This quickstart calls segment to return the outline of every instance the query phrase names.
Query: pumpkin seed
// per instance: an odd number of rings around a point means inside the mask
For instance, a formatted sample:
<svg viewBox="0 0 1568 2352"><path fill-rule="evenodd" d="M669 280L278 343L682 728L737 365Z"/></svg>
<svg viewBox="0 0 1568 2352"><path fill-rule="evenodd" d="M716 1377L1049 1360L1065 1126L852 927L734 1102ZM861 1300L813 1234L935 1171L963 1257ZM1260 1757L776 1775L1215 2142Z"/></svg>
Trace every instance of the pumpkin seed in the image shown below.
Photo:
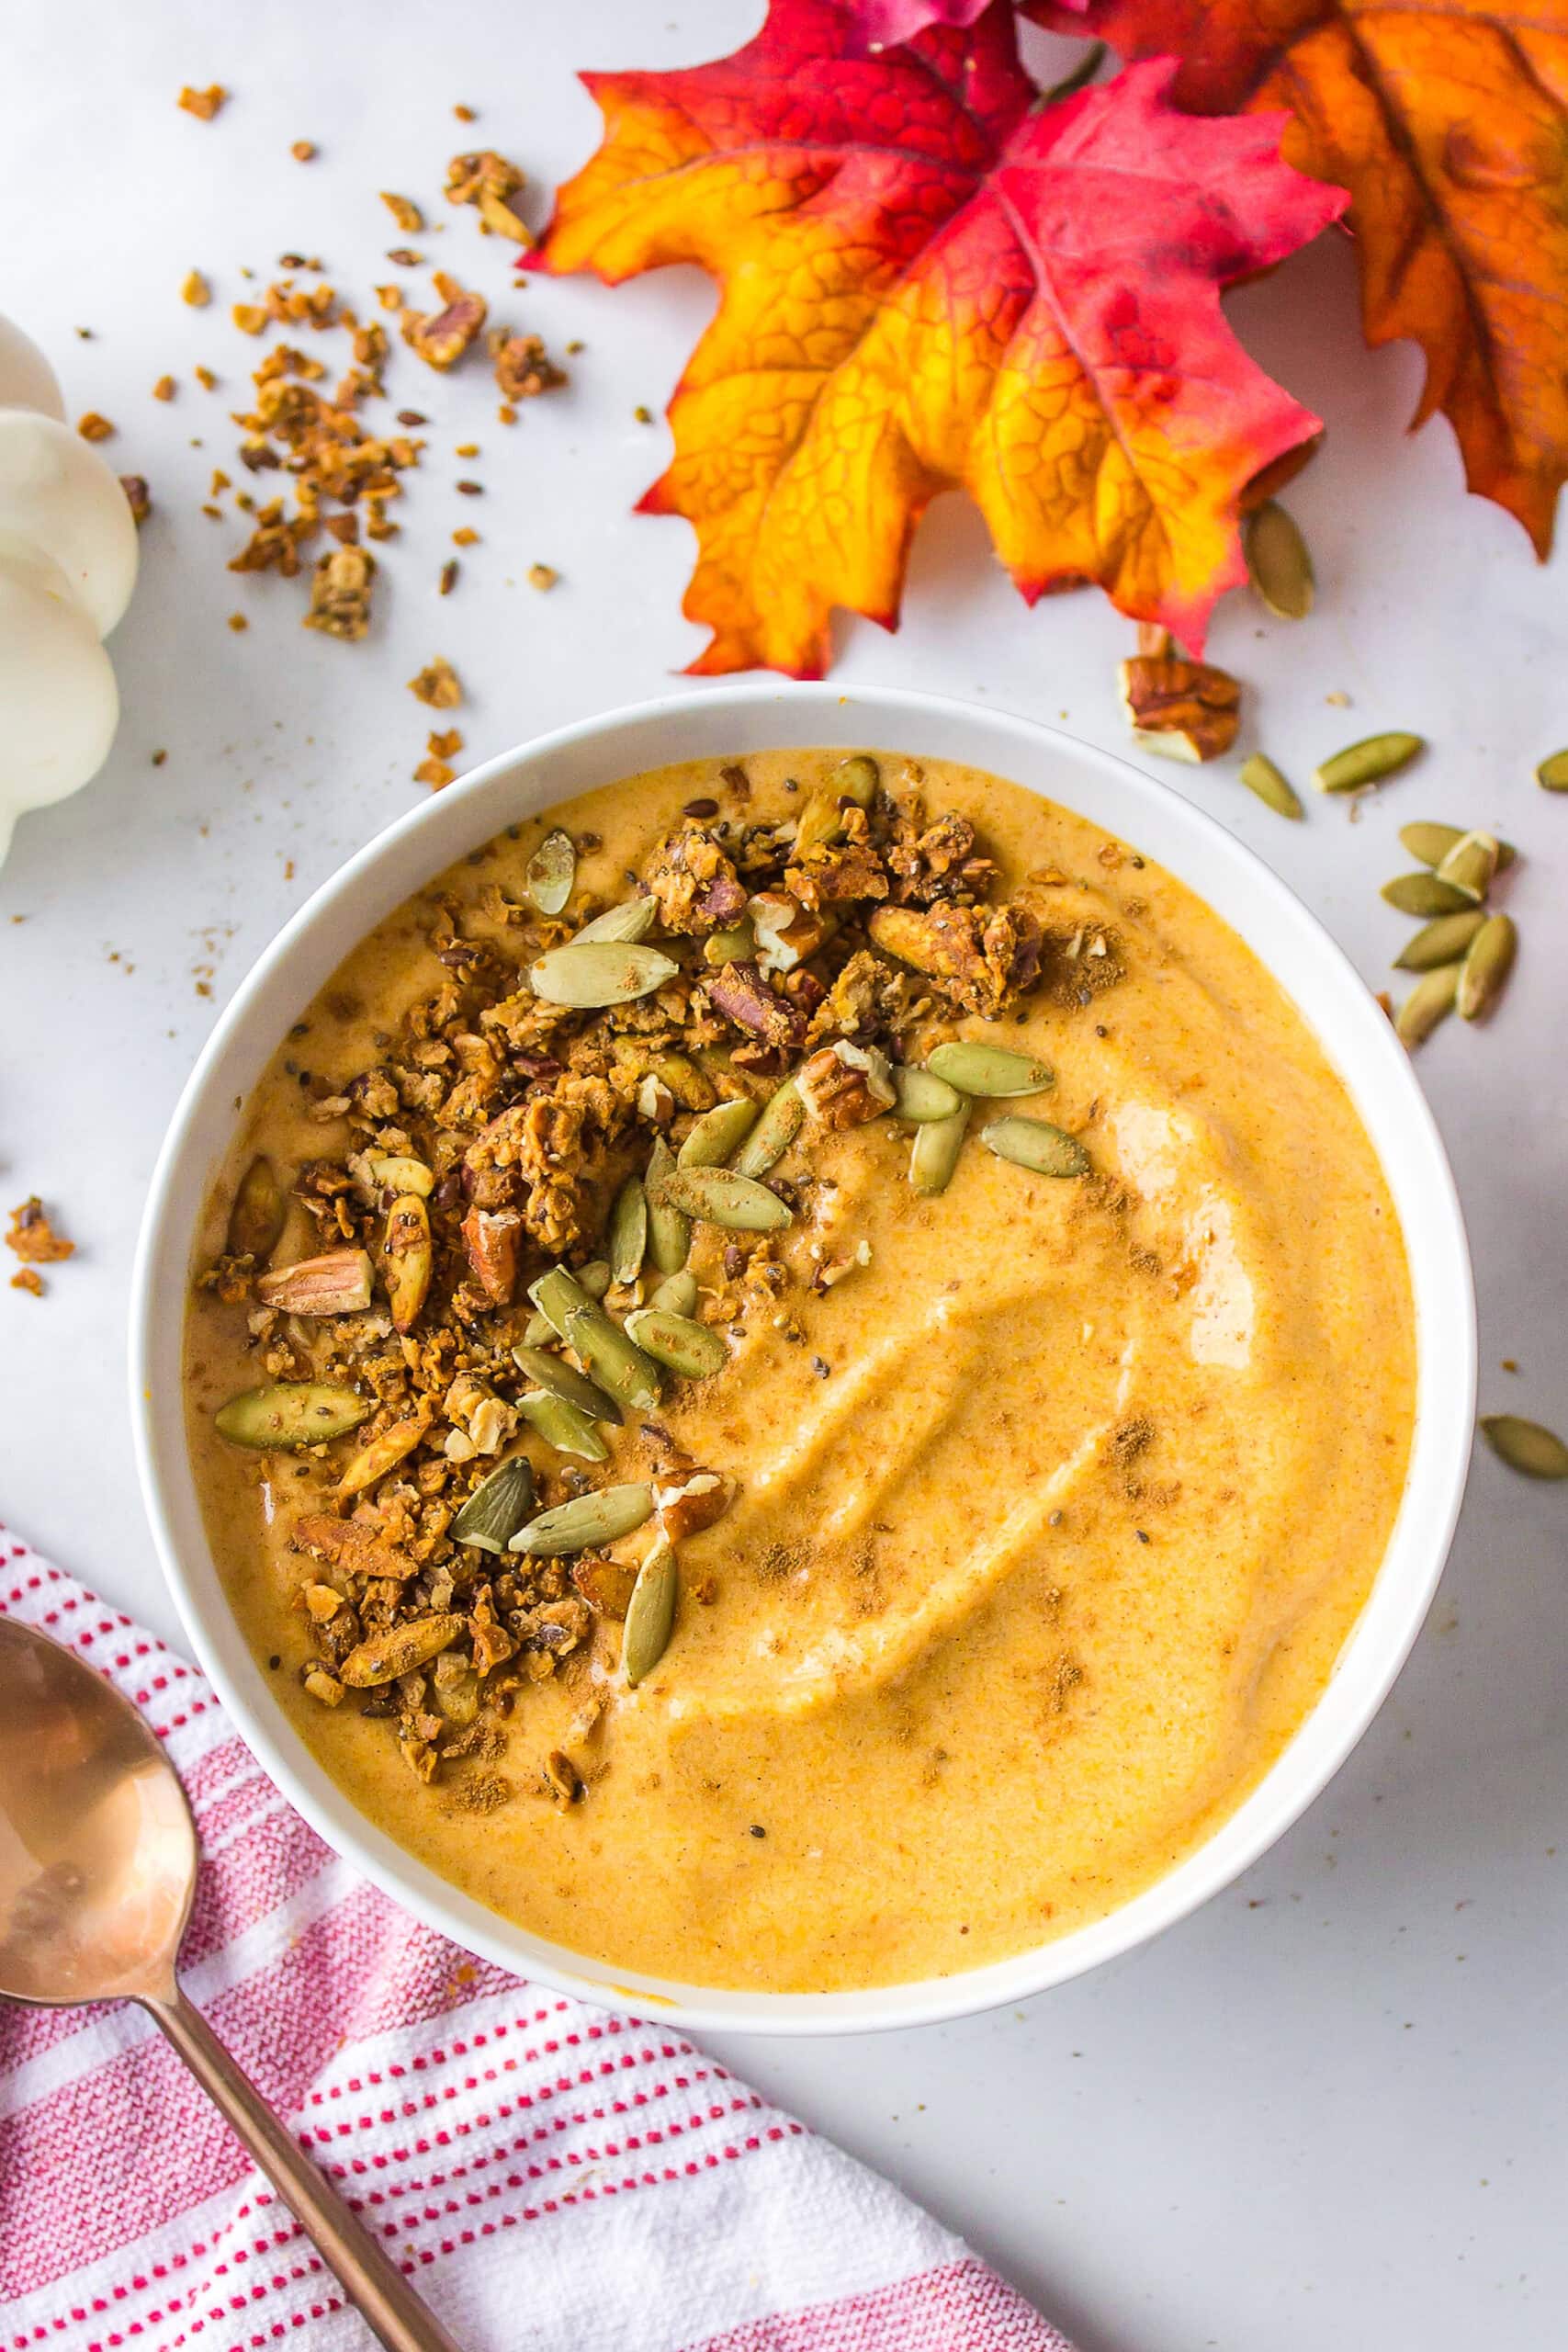
<svg viewBox="0 0 1568 2352"><path fill-rule="evenodd" d="M656 901L650 897L639 896L611 906L581 928L574 935L570 944L577 945L597 943L639 944L654 926L657 911Z"/></svg>
<svg viewBox="0 0 1568 2352"><path fill-rule="evenodd" d="M548 1510L521 1528L512 1538L509 1548L536 1557L568 1556L631 1533L653 1514L653 1489L648 1483L638 1482L604 1487L574 1498Z"/></svg>
<svg viewBox="0 0 1568 2352"><path fill-rule="evenodd" d="M649 1303L653 1308L685 1317L694 1316L700 1294L695 1277L683 1269L662 1281L653 1292Z"/></svg>
<svg viewBox="0 0 1568 2352"><path fill-rule="evenodd" d="M1506 1465L1527 1476L1554 1480L1568 1477L1568 1444L1544 1426L1517 1416L1507 1414L1484 1417L1479 1425L1493 1449Z"/></svg>
<svg viewBox="0 0 1568 2352"><path fill-rule="evenodd" d="M1538 765L1535 772L1538 783L1543 789L1553 792L1568 791L1568 747L1550 755Z"/></svg>
<svg viewBox="0 0 1568 2352"><path fill-rule="evenodd" d="M1411 1050L1422 1043L1453 1009L1461 966L1457 963L1427 970L1400 1007L1394 1024L1399 1038Z"/></svg>
<svg viewBox="0 0 1568 2352"><path fill-rule="evenodd" d="M558 1336L548 1317L536 1309L530 1317L525 1328L524 1340L529 1347L537 1347L552 1337Z"/></svg>
<svg viewBox="0 0 1568 2352"><path fill-rule="evenodd" d="M610 1287L613 1280L612 1271L607 1260L596 1260L586 1262L578 1272L576 1278L579 1286L592 1300L602 1300Z"/></svg>
<svg viewBox="0 0 1568 2352"><path fill-rule="evenodd" d="M575 879L577 851L570 834L558 827L547 833L530 858L525 872L525 888L537 911L551 918L560 913L570 899Z"/></svg>
<svg viewBox="0 0 1568 2352"><path fill-rule="evenodd" d="M759 1106L748 1098L742 1097L719 1103L698 1118L677 1153L677 1164L682 1167L721 1165L728 1161L758 1121Z"/></svg>
<svg viewBox="0 0 1568 2352"><path fill-rule="evenodd" d="M896 1091L894 1116L909 1124L923 1125L953 1117L964 1099L956 1088L927 1069L910 1066L895 1066L891 1072Z"/></svg>
<svg viewBox="0 0 1568 2352"><path fill-rule="evenodd" d="M333 1440L360 1425L373 1411L374 1401L347 1387L323 1384L278 1382L246 1391L226 1402L213 1416L218 1432L231 1442L258 1450L294 1450Z"/></svg>
<svg viewBox="0 0 1568 2352"><path fill-rule="evenodd" d="M1415 934L1394 961L1394 968L1422 972L1461 958L1487 918L1480 908L1469 908L1438 917Z"/></svg>
<svg viewBox="0 0 1568 2352"><path fill-rule="evenodd" d="M594 1462L603 1462L608 1458L608 1447L593 1419L565 1396L542 1388L527 1391L516 1400L519 1411L536 1431L553 1450Z"/></svg>
<svg viewBox="0 0 1568 2352"><path fill-rule="evenodd" d="M434 1255L429 1216L424 1198L412 1191L397 1196L388 1212L381 1247L381 1270L393 1327L400 1334L410 1333L417 1320L432 1280Z"/></svg>
<svg viewBox="0 0 1568 2352"><path fill-rule="evenodd" d="M634 1175L627 1178L617 1193L611 1216L608 1236L609 1259L615 1281L628 1285L637 1280L647 1250L649 1236L649 1207L641 1179Z"/></svg>
<svg viewBox="0 0 1568 2352"><path fill-rule="evenodd" d="M426 1199L434 1188L434 1172L426 1163L412 1156L399 1155L367 1155L367 1171L374 1184L382 1192L389 1191L396 1194L412 1193Z"/></svg>
<svg viewBox="0 0 1568 2352"><path fill-rule="evenodd" d="M452 1645L465 1628L465 1617L454 1612L429 1616L372 1634L350 1652L336 1669L339 1679L351 1688L367 1688L389 1682L425 1665Z"/></svg>
<svg viewBox="0 0 1568 2352"><path fill-rule="evenodd" d="M908 1179L917 1193L929 1196L943 1193L955 1170L971 1115L971 1105L965 1099L957 1111L942 1120L919 1125L912 1147Z"/></svg>
<svg viewBox="0 0 1568 2352"><path fill-rule="evenodd" d="M590 1299L569 1273L558 1266L531 1284L529 1295L584 1364L596 1383L616 1402L636 1410L651 1410L661 1392L659 1369L595 1302Z"/></svg>
<svg viewBox="0 0 1568 2352"><path fill-rule="evenodd" d="M657 1136L652 1146L645 1177L645 1188L649 1204L649 1246L654 1266L662 1276L673 1274L683 1269L691 1250L691 1220L668 1198L668 1182L677 1164L665 1137Z"/></svg>
<svg viewBox="0 0 1568 2352"><path fill-rule="evenodd" d="M1269 808L1286 819L1300 820L1303 815L1303 806L1297 792L1276 764L1264 752L1253 752L1243 763L1239 772L1241 782Z"/></svg>
<svg viewBox="0 0 1568 2352"><path fill-rule="evenodd" d="M342 1471L335 1489L338 1498L346 1498L366 1490L412 1453L424 1437L431 1418L428 1409L423 1409L388 1428L355 1453Z"/></svg>
<svg viewBox="0 0 1568 2352"><path fill-rule="evenodd" d="M533 1511L535 1491L532 1466L526 1455L519 1454L509 1459L486 1477L463 1504L449 1530L455 1541L491 1553L502 1553Z"/></svg>
<svg viewBox="0 0 1568 2352"><path fill-rule="evenodd" d="M525 1341L513 1348L513 1361L536 1386L569 1403L590 1419L618 1424L623 1418L619 1406L586 1376L552 1351Z"/></svg>
<svg viewBox="0 0 1568 2352"><path fill-rule="evenodd" d="M1465 838L1465 828L1432 821L1415 821L1402 828L1398 837L1405 850L1421 864L1435 869L1439 865L1446 854ZM1496 869L1500 874L1516 863L1517 853L1513 843L1499 840Z"/></svg>
<svg viewBox="0 0 1568 2352"><path fill-rule="evenodd" d="M728 1350L720 1335L693 1317L651 1306L630 1313L626 1323L628 1334L644 1351L682 1377L695 1379L708 1377L720 1371L728 1361Z"/></svg>
<svg viewBox="0 0 1568 2352"><path fill-rule="evenodd" d="M1472 942L1461 967L1456 992L1456 1007L1461 1018L1471 1022L1484 1016L1495 1004L1512 969L1517 948L1517 926L1506 914L1495 914L1485 921Z"/></svg>
<svg viewBox="0 0 1568 2352"><path fill-rule="evenodd" d="M767 1102L757 1124L732 1161L733 1173L753 1179L762 1176L781 1159L797 1136L806 1118L806 1109L794 1075L783 1082Z"/></svg>
<svg viewBox="0 0 1568 2352"><path fill-rule="evenodd" d="M1381 895L1392 906L1404 914L1427 919L1461 912L1474 906L1472 895L1434 872L1423 870L1394 877L1382 888Z"/></svg>
<svg viewBox="0 0 1568 2352"><path fill-rule="evenodd" d="M1049 1123L1015 1114L992 1123L981 1131L980 1141L998 1158L1053 1178L1072 1178L1087 1173L1090 1166L1089 1157L1077 1138Z"/></svg>
<svg viewBox="0 0 1568 2352"><path fill-rule="evenodd" d="M1459 889L1471 903L1483 903L1497 868L1499 844L1495 836L1483 831L1476 831L1466 833L1444 856L1437 870L1438 878Z"/></svg>
<svg viewBox="0 0 1568 2352"><path fill-rule="evenodd" d="M880 779L877 763L866 754L847 757L833 769L821 786L808 797L798 821L794 854L797 860L813 848L837 841L843 830L842 804L846 799L863 809L870 808Z"/></svg>
<svg viewBox="0 0 1568 2352"><path fill-rule="evenodd" d="M668 1200L687 1215L728 1230L755 1232L778 1230L793 1223L793 1213L786 1204L761 1183L732 1170L715 1168L676 1168L663 1188Z"/></svg>
<svg viewBox="0 0 1568 2352"><path fill-rule="evenodd" d="M1045 1062L1005 1047L964 1039L939 1045L927 1057L926 1069L963 1094L971 1097L998 1098L1034 1094L1054 1084L1054 1072Z"/></svg>
<svg viewBox="0 0 1568 2352"><path fill-rule="evenodd" d="M679 1588L679 1575L674 1547L662 1538L653 1545L642 1563L626 1609L623 1637L622 1657L628 1688L635 1688L660 1663L672 1634Z"/></svg>
<svg viewBox="0 0 1568 2352"><path fill-rule="evenodd" d="M288 1197L269 1160L262 1155L253 1159L238 1183L229 1217L225 1245L226 1255L234 1256L250 1255L259 1266L269 1259L282 1234L287 1216Z"/></svg>
<svg viewBox="0 0 1568 2352"><path fill-rule="evenodd" d="M534 993L543 1001L577 1009L601 1009L648 996L676 975L678 965L659 950L633 944L574 941L547 953L529 968L529 981Z"/></svg>
<svg viewBox="0 0 1568 2352"><path fill-rule="evenodd" d="M1313 609L1315 584L1312 559L1298 526L1284 508L1270 499L1248 515L1244 527L1244 548L1251 584L1268 608L1281 618L1303 619Z"/></svg>
<svg viewBox="0 0 1568 2352"><path fill-rule="evenodd" d="M712 967L750 958L755 951L755 932L750 918L745 918L739 924L711 933L704 942L704 962Z"/></svg>
<svg viewBox="0 0 1568 2352"><path fill-rule="evenodd" d="M1426 747L1423 737L1403 730L1391 730L1359 741L1322 763L1314 771L1313 781L1318 790L1327 793L1353 790L1380 782L1403 768Z"/></svg>

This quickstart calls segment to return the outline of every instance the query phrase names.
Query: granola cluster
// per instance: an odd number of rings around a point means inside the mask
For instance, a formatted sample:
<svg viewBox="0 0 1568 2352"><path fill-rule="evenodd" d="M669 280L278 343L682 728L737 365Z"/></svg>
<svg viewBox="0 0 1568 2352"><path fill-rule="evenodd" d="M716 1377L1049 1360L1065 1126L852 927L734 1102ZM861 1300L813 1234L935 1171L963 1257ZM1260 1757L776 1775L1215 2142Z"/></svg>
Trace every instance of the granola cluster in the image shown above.
<svg viewBox="0 0 1568 2352"><path fill-rule="evenodd" d="M812 1137L880 1116L895 1102L895 1072L958 1013L1000 1014L1025 992L1074 969L1082 938L1050 925L1051 873L998 903L996 868L964 816L928 817L912 763L887 774L857 754L781 818L755 816L745 770L726 768L717 796L693 800L611 907L571 887L576 855L598 843L552 833L510 887L487 879L468 904L442 900L427 930L431 984L359 1069L315 1068L305 1031L288 1067L321 1136L321 1153L286 1171L254 1162L233 1201L226 1250L203 1281L245 1316L260 1374L279 1388L248 1392L239 1407L320 1412L323 1438L354 1432L349 1458L315 1448L335 1475L332 1504L299 1518L293 1541L313 1564L301 1596L314 1641L303 1679L317 1699L387 1716L414 1771L499 1753L499 1723L524 1685L616 1660L632 1574L598 1544L570 1559L507 1550L453 1523L547 1422L530 1388L562 1330L546 1308L550 1282L603 1303L600 1333L632 1358L653 1283L639 1227L627 1261L617 1206L640 1184L649 1221L667 1197L722 1228L701 1241L684 1306L667 1318L718 1359L713 1339L777 1309L788 1275L773 1230L810 1204ZM662 1540L705 1523L729 1500L725 1479L687 1457L640 1398L615 1476L650 1481ZM595 1492L582 1442L572 1452L531 1446L530 1506L551 1509ZM747 1146L687 1170L681 1148L723 1109ZM543 985L558 950L581 958L585 932L597 940L598 992ZM284 1185L316 1229L312 1255L271 1265L288 1206ZM568 1322L581 1372L567 1364L552 1408L609 1374ZM591 1774L583 1756L558 1758L543 1778L557 1795ZM545 848L570 855L566 889L538 889ZM599 1711L598 1679L581 1675L585 1742ZM719 1190L715 1209L681 1193L699 1177ZM726 1230L726 1183L748 1213Z"/></svg>

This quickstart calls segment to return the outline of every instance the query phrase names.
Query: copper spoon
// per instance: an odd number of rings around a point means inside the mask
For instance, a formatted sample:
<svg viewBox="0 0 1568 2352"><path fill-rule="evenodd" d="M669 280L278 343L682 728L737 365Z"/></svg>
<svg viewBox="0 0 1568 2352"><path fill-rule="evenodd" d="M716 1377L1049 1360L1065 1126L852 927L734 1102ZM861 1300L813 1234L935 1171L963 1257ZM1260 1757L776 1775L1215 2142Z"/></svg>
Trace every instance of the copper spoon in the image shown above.
<svg viewBox="0 0 1568 2352"><path fill-rule="evenodd" d="M154 1736L137 1710L84 1661L29 1627L0 1617L0 1996L43 2007L130 1999L143 2007L225 2116L389 2352L457 2352L452 2339L266 2104L178 1987L174 1967L197 1883L197 1846L184 1791Z"/></svg>

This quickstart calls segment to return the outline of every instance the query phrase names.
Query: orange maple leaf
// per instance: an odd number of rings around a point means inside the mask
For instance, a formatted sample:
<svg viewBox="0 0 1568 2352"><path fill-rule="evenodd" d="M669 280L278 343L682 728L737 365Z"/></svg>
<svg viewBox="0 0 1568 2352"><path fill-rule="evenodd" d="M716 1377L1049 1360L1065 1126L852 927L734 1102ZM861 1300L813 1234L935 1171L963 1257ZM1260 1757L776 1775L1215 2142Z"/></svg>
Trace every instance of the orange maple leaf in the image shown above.
<svg viewBox="0 0 1568 2352"><path fill-rule="evenodd" d="M1360 261L1364 333L1373 345L1410 336L1427 355L1427 382L1413 426L1440 410L1455 426L1470 486L1514 513L1544 559L1551 546L1557 492L1568 475L1568 0L1094 0L1089 21L1124 54L1177 53L1183 59L1174 97L1205 114L1287 106L1294 114L1282 151L1301 169L1349 188ZM1078 31L1082 16L1054 16L1045 0L1030 0L1025 12Z"/></svg>
<svg viewBox="0 0 1568 2352"><path fill-rule="evenodd" d="M1321 428L1241 350L1220 312L1220 288L1280 260L1336 218L1344 199L1280 163L1278 126L1255 119L1202 122L1168 107L1169 63L1131 67L1113 84L1043 110L1018 58L1012 9L995 0L972 28L932 25L909 45L857 56L845 0L774 0L761 33L730 58L685 71L585 75L606 119L604 145L565 187L535 266L594 271L612 283L662 263L698 262L721 281L721 302L670 405L676 457L641 505L694 522L699 555L683 609L714 633L692 669L705 673L764 663L797 675L821 675L835 605L895 626L910 536L932 494L962 483L1025 597L1092 579L1129 615L1164 623L1196 648L1215 597L1245 576L1236 516L1248 483Z"/></svg>

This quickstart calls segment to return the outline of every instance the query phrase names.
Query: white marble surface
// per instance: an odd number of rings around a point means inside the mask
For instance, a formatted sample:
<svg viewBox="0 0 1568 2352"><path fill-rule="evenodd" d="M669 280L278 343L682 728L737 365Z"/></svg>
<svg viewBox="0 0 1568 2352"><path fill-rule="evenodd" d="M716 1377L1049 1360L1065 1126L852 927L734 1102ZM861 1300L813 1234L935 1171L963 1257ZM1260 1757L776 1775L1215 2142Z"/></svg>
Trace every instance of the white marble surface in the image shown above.
<svg viewBox="0 0 1568 2352"><path fill-rule="evenodd" d="M122 1395L124 1295L143 1187L166 1115L218 1006L290 907L410 798L428 719L402 683L436 650L456 660L471 691L460 719L475 758L575 715L661 691L699 642L678 614L687 530L627 513L664 454L659 412L711 297L697 277L506 291L506 251L439 200L459 98L483 108L473 136L523 158L543 187L587 153L596 119L570 68L691 61L733 45L758 14L749 0L604 0L576 11L461 0L399 18L361 0L221 12L190 0L13 11L0 89L0 184L11 206L3 300L57 356L73 413L95 406L118 424L109 454L153 484L141 592L114 641L126 711L113 763L79 798L25 821L0 884L0 1183L8 1201L39 1191L82 1245L41 1304L0 1286L0 1507L17 1529L167 1633L175 1630L135 1495ZM1565 1495L1515 1482L1482 1457L1442 1596L1406 1673L1364 1747L1283 1846L1209 1910L1120 1967L1015 2012L896 2039L728 2049L756 2081L910 2186L1097 2352L1560 2346L1565 2326L1562 1953L1568 1942ZM1465 495L1446 429L1404 437L1419 376L1411 350L1361 351L1348 252L1329 242L1232 306L1254 351L1329 422L1326 447L1291 497L1316 551L1324 594L1314 619L1292 628L1233 598L1213 646L1249 684L1255 733L1297 775L1348 737L1383 724L1418 728L1432 752L1364 812L1314 801L1305 826L1287 829L1219 769L1165 776L1231 823L1300 887L1377 986L1405 926L1375 896L1412 815L1495 823L1525 852L1510 897L1526 941L1507 1008L1487 1035L1449 1026L1422 1057L1470 1215L1482 1303L1483 1397L1568 1424L1568 1323L1562 1313L1564 890L1568 805L1535 789L1533 761L1568 738L1568 557L1543 572L1501 513ZM339 283L364 293L399 234L374 191L411 192L447 225L415 243L482 285L503 313L585 345L570 388L502 432L484 380L397 367L393 390L434 419L372 643L347 649L300 631L298 588L223 571L236 534L199 512L212 465L234 470L229 412L256 356L226 311L288 249L323 255ZM913 681L1050 717L1119 747L1111 672L1129 633L1092 594L1024 610L987 556L974 515L944 499L919 534L900 635L852 623L840 632L843 677ZM180 83L218 78L236 96L209 127L175 111ZM450 602L434 594L450 530L482 529ZM191 265L210 273L219 300L197 313L177 294ZM547 598L522 582L536 559L564 575ZM167 407L148 395L166 368L182 387ZM190 380L198 361L225 379L213 396ZM451 494L461 473L485 481L482 501Z"/></svg>

